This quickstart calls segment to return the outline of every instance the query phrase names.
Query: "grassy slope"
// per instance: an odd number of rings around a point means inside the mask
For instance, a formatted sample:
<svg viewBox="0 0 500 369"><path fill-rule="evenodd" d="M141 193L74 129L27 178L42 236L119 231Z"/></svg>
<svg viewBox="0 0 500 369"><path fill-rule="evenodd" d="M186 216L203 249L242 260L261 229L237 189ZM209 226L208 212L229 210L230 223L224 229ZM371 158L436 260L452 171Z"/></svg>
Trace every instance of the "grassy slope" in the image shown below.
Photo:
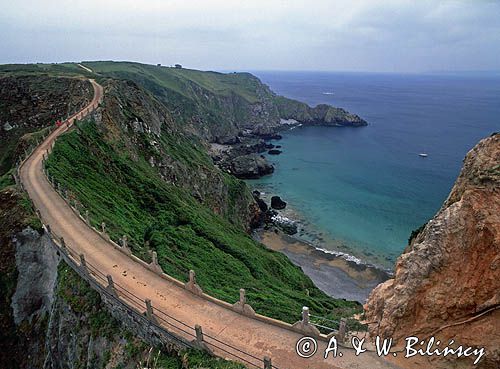
<svg viewBox="0 0 500 369"><path fill-rule="evenodd" d="M160 67L152 65L130 62L100 61L96 62L82 62L82 65L92 69L94 73L89 72L80 67L75 63L47 64L10 64L0 65L0 73L4 75L36 75L45 74L51 76L84 76L92 78L107 77L116 77L120 78L125 74L131 74L142 75L144 79L148 79L165 88L175 91L184 96L190 98L194 96L190 93L189 83L194 83L213 93L228 96L233 93L241 96L249 102L255 102L258 97L255 92L259 85L258 79L249 73L223 73L166 67Z"/></svg>
<svg viewBox="0 0 500 369"><path fill-rule="evenodd" d="M184 281L190 268L195 270L201 287L211 295L230 302L237 301L239 288L246 288L250 304L260 313L290 322L296 321L299 317L302 306L308 305L314 313L337 318L339 314L348 315L358 308L358 304L330 298L316 288L308 277L282 254L268 250L263 246L253 241L247 234L201 205L182 189L168 184L161 180L156 172L143 159L133 162L124 151L115 151L111 145L104 141L94 123L89 122L59 139L48 163L49 172L66 187L70 189L89 212L96 226L105 220L112 238L116 239L126 233L137 255L147 260L148 256L145 242L158 253L159 261L165 272Z"/></svg>
<svg viewBox="0 0 500 369"><path fill-rule="evenodd" d="M75 63L61 63L59 64L8 64L0 65L0 73L7 75L40 75L40 74L52 76L77 76L84 75L82 76L92 77L92 74L84 70Z"/></svg>
<svg viewBox="0 0 500 369"><path fill-rule="evenodd" d="M248 73L235 73L227 74L215 72L194 70L181 68L161 67L152 65L129 62L84 62L83 65L87 66L97 73L107 76L122 76L125 74L137 74L163 87L174 91L188 98L193 98L189 84L194 83L211 92L218 95L227 96L234 94L238 95L251 103L255 102L259 99L255 92L259 86L259 82L257 78Z"/></svg>
<svg viewBox="0 0 500 369"><path fill-rule="evenodd" d="M252 104L271 98L272 93L262 85L257 78L248 73L235 73L227 74L157 66L128 62L85 62L84 65L90 68L103 78L108 77L133 81L149 91L164 103L173 114L178 122L189 124L195 122L198 129L205 128L214 136L223 136L234 129L235 122L247 122L253 119L250 112Z"/></svg>

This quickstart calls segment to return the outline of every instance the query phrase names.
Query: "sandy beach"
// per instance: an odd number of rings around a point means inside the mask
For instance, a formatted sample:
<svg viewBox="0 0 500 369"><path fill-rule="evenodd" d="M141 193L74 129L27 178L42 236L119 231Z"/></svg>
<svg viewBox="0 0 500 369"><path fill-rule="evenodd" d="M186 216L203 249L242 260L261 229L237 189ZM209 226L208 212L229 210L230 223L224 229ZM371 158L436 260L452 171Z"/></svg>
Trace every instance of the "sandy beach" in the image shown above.
<svg viewBox="0 0 500 369"><path fill-rule="evenodd" d="M353 300L363 303L366 299L373 288L385 280L389 277L387 273L377 268L345 260L344 258L334 255L325 253L302 241L275 230L264 230L256 234L256 238L266 246L273 250L283 252L294 263L302 268L304 272L308 275L319 288L332 297Z"/></svg>

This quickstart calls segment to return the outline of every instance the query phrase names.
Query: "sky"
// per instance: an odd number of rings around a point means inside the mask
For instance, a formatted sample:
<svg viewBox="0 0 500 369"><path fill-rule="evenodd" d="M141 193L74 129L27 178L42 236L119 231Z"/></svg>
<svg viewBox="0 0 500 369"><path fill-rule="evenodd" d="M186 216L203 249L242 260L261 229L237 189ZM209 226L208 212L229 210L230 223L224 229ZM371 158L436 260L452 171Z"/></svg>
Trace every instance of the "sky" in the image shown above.
<svg viewBox="0 0 500 369"><path fill-rule="evenodd" d="M54 62L92 60L126 60L167 65L178 63L189 68L219 70L306 70L329 71L404 72L414 73L440 71L500 71L500 0L456 0L452 1L426 0L285 0L197 0L70 0L58 1L36 0L0 0L0 64L11 63Z"/></svg>

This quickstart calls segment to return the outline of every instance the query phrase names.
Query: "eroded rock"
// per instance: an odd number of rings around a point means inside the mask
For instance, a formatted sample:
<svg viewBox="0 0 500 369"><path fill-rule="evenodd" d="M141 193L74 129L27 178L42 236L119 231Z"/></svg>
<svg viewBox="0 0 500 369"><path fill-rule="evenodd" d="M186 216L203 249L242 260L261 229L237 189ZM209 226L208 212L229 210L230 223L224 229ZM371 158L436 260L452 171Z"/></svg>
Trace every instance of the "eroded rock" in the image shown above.
<svg viewBox="0 0 500 369"><path fill-rule="evenodd" d="M397 261L394 278L378 286L371 294L365 306L366 320L378 323L370 325L371 333L393 338L399 341L409 335L423 336L433 334L443 341L450 338L463 345L485 347L487 351L482 367L500 367L500 337L497 332L500 325L500 310L493 310L477 319L479 314L500 304L500 135L496 134L479 142L467 155L460 175L442 208L414 239ZM452 325L469 320L467 323Z"/></svg>

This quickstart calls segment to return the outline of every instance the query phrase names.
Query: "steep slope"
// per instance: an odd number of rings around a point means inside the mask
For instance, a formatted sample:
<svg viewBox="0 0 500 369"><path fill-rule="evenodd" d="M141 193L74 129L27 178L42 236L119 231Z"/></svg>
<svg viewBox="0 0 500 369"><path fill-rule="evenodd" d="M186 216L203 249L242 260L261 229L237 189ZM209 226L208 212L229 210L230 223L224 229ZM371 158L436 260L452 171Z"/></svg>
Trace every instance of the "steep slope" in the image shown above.
<svg viewBox="0 0 500 369"><path fill-rule="evenodd" d="M50 174L70 192L70 196L90 212L93 223L98 226L104 221L112 238L116 240L125 233L136 255L149 261L149 250L156 250L160 264L165 272L182 280L186 279L189 269L196 269L200 286L211 295L232 302L237 299L237 290L233 286L241 286L247 289L249 301L258 312L291 322L297 319L303 305L309 305L315 312L338 318L339 314L349 315L357 310L358 304L331 299L315 287L311 281L282 254L268 250L253 240L235 220L234 210L246 203L240 198L248 191L244 183L224 174L214 167L200 149L184 135L174 130L175 123L169 121L167 112L160 110L154 99L131 82L110 81L106 86L106 95L97 120L79 123L77 129L61 137L57 142L47 165ZM216 188L218 183L228 186L226 190L228 214L218 213L211 206L210 199L193 192L194 188ZM190 177L168 180L170 171L175 171L175 165L185 169ZM165 158L176 161L174 168L158 164ZM156 126L153 118L159 116L162 126ZM133 131L133 126L141 126L142 130ZM225 198L218 195L220 204Z"/></svg>
<svg viewBox="0 0 500 369"><path fill-rule="evenodd" d="M479 367L499 368L500 362L500 257L500 134L495 134L478 143L466 156L463 168L449 196L438 213L412 240L410 245L396 263L395 277L377 287L372 293L365 306L367 321L378 323L371 325L371 333L395 338L401 342L404 337L411 335L423 337L432 335L441 340L453 339L460 344L486 347L487 353ZM470 362L434 363L433 367L469 366Z"/></svg>
<svg viewBox="0 0 500 369"><path fill-rule="evenodd" d="M153 96L141 87L130 81L109 80L106 84L106 106L102 113L102 123L100 127L107 142L123 157L129 155L132 161L145 160L165 182L181 187L200 202L216 213L245 229L251 224L257 208L249 191L242 182L214 167L211 159L206 153L206 145L198 137L186 132L170 111Z"/></svg>

